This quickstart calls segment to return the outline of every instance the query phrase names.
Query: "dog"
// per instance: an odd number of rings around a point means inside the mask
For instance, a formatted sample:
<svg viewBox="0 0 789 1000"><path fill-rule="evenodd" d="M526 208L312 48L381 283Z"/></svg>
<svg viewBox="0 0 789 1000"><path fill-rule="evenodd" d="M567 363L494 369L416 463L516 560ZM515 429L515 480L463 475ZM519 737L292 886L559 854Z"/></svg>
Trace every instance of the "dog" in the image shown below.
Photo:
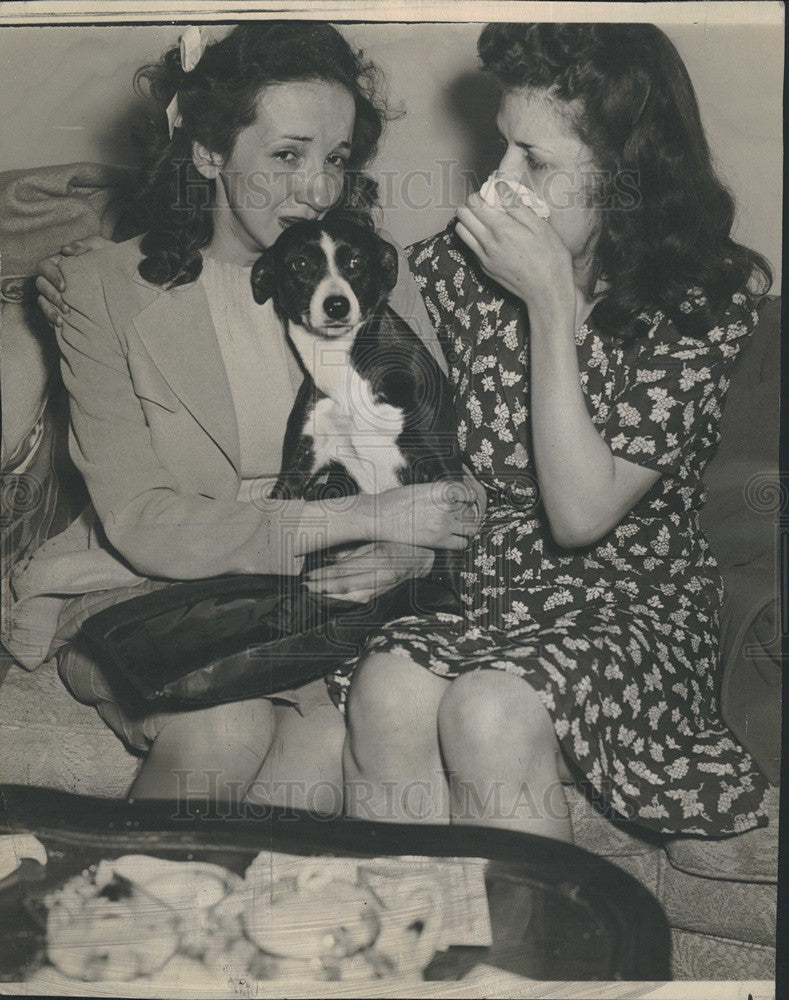
<svg viewBox="0 0 789 1000"><path fill-rule="evenodd" d="M395 487L463 476L452 393L447 379L425 344L386 302L398 279L397 250L370 228L347 216L329 214L322 220L295 222L254 263L251 277L254 299L261 305L270 299L307 373L288 422L283 451L283 470L270 496L311 499L324 494L327 482L333 482L333 494L358 492L376 494Z"/></svg>

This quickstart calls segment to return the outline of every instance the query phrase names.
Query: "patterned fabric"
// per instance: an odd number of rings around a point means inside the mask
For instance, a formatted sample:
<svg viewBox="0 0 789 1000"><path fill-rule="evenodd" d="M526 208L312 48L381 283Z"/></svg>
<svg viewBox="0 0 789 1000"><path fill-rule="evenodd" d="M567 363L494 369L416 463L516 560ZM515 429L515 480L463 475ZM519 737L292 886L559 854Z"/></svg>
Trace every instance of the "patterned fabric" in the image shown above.
<svg viewBox="0 0 789 1000"><path fill-rule="evenodd" d="M724 586L697 517L704 498L702 471L718 440L718 424L731 365L757 320L748 296L735 293L723 320L704 341L684 337L660 311L648 308L638 318L638 335L625 340L595 326L595 309L575 334L583 388L591 420L615 454L663 475L610 534L585 549L565 550L554 544L541 503L529 438L528 320L523 304L486 280L450 230L410 248L410 263L448 358L457 403L460 443L490 499L482 530L466 553L462 579L464 614L401 618L369 639L366 650L403 656L448 679L475 669L498 669L522 676L539 694L553 720L557 737L590 791L611 813L665 833L727 834L766 824L767 781L720 719L716 697L719 615ZM333 697L343 705L355 663L350 662L328 680ZM702 291L691 289L685 309L701 304Z"/></svg>
<svg viewBox="0 0 789 1000"><path fill-rule="evenodd" d="M87 494L81 478L69 460L67 443L68 421L68 402L64 387L60 385L54 387L47 397L42 413L29 432L7 459L1 473L2 499L2 517L0 521L0 548L2 623L0 638L5 647L13 603L10 582L12 572L16 566L24 563L45 542L62 531L77 517L87 500ZM2 654L2 665L7 669L8 661L4 647Z"/></svg>

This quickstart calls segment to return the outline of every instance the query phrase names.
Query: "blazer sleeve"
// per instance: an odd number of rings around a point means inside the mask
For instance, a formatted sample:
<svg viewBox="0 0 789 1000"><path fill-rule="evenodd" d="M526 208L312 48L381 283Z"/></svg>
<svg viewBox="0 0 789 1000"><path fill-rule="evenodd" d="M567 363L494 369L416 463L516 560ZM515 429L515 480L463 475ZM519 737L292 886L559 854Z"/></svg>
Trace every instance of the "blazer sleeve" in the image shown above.
<svg viewBox="0 0 789 1000"><path fill-rule="evenodd" d="M191 579L233 573L299 573L303 559L292 555L292 543L305 508L302 500L246 503L183 494L171 472L161 464L152 444L145 417L134 391L121 332L113 327L93 254L63 261L61 266L66 280L65 301L70 308L58 333L63 379L70 397L69 451L83 478L109 542L138 573L172 579Z"/></svg>

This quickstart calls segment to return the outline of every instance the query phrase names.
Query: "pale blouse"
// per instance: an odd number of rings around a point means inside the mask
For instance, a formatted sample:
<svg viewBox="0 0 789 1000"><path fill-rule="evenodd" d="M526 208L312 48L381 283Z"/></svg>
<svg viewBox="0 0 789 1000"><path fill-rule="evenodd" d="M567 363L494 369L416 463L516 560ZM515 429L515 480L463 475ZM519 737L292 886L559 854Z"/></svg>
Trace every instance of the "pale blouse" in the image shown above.
<svg viewBox="0 0 789 1000"><path fill-rule="evenodd" d="M286 424L304 375L270 301L262 306L254 301L251 288L251 268L229 263L204 256L200 280L207 297L234 404L239 436L241 485L238 499L249 500L256 496L267 495L280 472Z"/></svg>

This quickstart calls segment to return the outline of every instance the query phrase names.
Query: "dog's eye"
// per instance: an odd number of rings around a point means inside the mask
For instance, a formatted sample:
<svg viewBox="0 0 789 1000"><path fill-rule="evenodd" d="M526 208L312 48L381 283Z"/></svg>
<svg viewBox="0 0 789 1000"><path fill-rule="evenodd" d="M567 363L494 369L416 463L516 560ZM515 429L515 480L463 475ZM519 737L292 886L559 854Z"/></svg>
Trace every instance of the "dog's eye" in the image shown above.
<svg viewBox="0 0 789 1000"><path fill-rule="evenodd" d="M361 267L363 263L363 259L361 255L356 254L351 256L348 260L346 265L349 270L356 270Z"/></svg>
<svg viewBox="0 0 789 1000"><path fill-rule="evenodd" d="M304 256L301 256L290 259L288 263L291 270L297 273L303 273L310 269L309 261Z"/></svg>

